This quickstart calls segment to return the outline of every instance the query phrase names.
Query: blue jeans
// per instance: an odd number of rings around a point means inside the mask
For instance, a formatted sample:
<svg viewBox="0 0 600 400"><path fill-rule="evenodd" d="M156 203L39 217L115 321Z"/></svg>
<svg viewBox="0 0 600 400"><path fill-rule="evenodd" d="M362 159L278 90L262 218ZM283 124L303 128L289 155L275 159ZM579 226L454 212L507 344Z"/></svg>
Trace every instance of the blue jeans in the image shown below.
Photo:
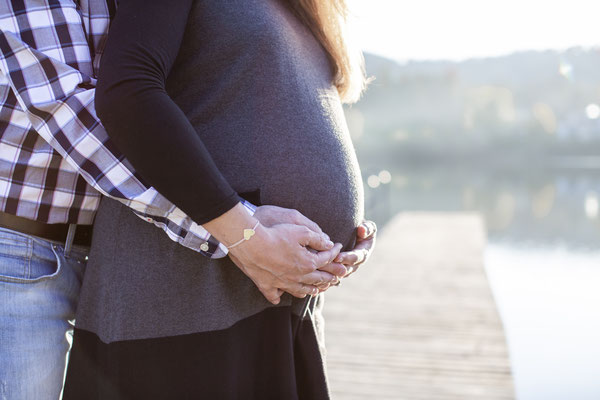
<svg viewBox="0 0 600 400"><path fill-rule="evenodd" d="M75 311L88 252L87 248L74 246L69 256L65 257L63 245L0 227L0 400L31 400L59 399L62 389L67 357L71 345Z"/></svg>

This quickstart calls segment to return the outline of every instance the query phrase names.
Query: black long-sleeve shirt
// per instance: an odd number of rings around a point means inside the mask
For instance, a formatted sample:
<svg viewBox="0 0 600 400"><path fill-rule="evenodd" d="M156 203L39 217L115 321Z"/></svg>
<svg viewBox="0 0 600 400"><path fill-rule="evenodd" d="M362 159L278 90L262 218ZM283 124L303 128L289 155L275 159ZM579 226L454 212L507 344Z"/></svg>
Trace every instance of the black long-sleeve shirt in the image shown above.
<svg viewBox="0 0 600 400"><path fill-rule="evenodd" d="M97 113L111 138L145 180L200 224L207 222L226 212L238 203L239 197L219 171L212 158L189 120L169 96L166 90L166 80L177 56L193 0L182 0L175 2L163 0L122 0L119 5L116 16L111 26L105 51L101 61L96 98Z"/></svg>

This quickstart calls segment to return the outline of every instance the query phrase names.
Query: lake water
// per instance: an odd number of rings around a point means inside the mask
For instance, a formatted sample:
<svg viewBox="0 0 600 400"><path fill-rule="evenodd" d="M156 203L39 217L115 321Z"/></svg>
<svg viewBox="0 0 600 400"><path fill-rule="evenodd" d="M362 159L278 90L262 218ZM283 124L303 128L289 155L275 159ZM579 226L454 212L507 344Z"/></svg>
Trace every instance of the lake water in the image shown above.
<svg viewBox="0 0 600 400"><path fill-rule="evenodd" d="M383 225L390 216L402 211L471 211L481 213L486 223L489 243L485 253L485 266L506 332L518 400L600 400L600 172L596 170L567 169L539 170L532 165L513 170L495 170L483 167L463 167L439 166L395 168L383 173L384 166L363 168L363 174L372 187L366 185L367 215Z"/></svg>

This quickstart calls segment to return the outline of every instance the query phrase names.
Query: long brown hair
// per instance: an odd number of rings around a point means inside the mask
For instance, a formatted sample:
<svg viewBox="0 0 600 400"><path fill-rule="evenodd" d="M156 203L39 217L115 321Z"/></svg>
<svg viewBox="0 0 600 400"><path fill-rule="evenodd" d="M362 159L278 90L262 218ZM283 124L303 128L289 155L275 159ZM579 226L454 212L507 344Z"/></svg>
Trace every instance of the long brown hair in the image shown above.
<svg viewBox="0 0 600 400"><path fill-rule="evenodd" d="M364 60L361 52L352 45L346 32L348 13L346 0L287 0L292 8L299 17L310 29L327 53L333 70L335 84L342 100L347 103L352 103L358 100L367 83L364 67Z"/></svg>

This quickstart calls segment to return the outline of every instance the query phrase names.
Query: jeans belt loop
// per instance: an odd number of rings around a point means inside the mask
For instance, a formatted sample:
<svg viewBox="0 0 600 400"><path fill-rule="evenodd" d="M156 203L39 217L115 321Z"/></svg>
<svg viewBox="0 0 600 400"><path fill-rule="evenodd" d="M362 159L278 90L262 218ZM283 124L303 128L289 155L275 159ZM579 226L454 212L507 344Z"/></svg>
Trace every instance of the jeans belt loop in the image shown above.
<svg viewBox="0 0 600 400"><path fill-rule="evenodd" d="M66 241L65 242L64 252L64 256L68 258L72 249L74 237L75 235L77 225L75 224L69 224Z"/></svg>

